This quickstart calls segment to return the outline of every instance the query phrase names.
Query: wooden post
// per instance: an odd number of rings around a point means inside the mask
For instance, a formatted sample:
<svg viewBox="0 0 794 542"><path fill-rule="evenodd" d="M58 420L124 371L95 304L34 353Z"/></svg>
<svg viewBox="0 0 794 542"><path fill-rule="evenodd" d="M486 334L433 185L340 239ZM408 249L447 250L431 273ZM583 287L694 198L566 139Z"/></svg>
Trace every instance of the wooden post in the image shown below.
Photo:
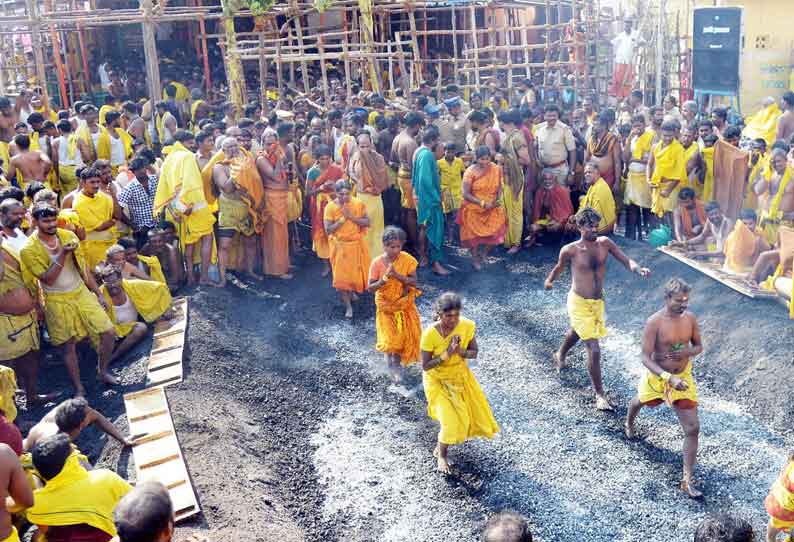
<svg viewBox="0 0 794 542"><path fill-rule="evenodd" d="M528 30L524 29L520 31L522 47L522 51L525 67L525 78L531 78L531 71L528 65L530 61L530 53L527 47L528 43L528 39L527 34ZM522 10L518 13L520 22L526 17L526 10ZM530 21L525 21L523 25L528 25Z"/></svg>
<svg viewBox="0 0 794 542"><path fill-rule="evenodd" d="M40 21L35 0L26 0L26 8L32 41L32 45L34 56L36 74L36 78L42 89L42 100L46 111L50 110L43 50Z"/></svg>
<svg viewBox="0 0 794 542"><path fill-rule="evenodd" d="M200 15L199 21L199 25L201 37L201 43L205 84L206 92L208 97L212 87L211 72L209 65L208 56L207 40L204 17Z"/></svg>
<svg viewBox="0 0 794 542"><path fill-rule="evenodd" d="M87 55L85 46L84 31L79 22L77 26L78 30L78 39L81 55L83 74L85 79L84 83L85 85L85 93L93 99L93 89L91 81L91 74L89 70L87 59ZM147 70L147 82L148 80L148 67Z"/></svg>
<svg viewBox="0 0 794 542"><path fill-rule="evenodd" d="M326 64L324 42L322 33L319 33L317 38L319 57L320 55L320 65L322 77L323 93L326 106L330 108L330 96L327 75L327 69Z"/></svg>
<svg viewBox="0 0 794 542"><path fill-rule="evenodd" d="M67 92L66 79L60 53L60 42L56 28L55 23L50 23L49 28L53 57L56 68L61 98L61 105L63 109L68 109L70 100ZM45 1L45 7L47 11L53 11L52 0ZM49 110L49 104L45 107Z"/></svg>
<svg viewBox="0 0 794 542"><path fill-rule="evenodd" d="M410 79L408 78L409 72L406 67L404 51L403 50L401 37L403 33L398 32L396 36L397 42L397 54L401 75L401 87L404 93L404 98L408 99L410 88Z"/></svg>
<svg viewBox="0 0 794 542"><path fill-rule="evenodd" d="M246 102L246 92L243 67L237 48L236 32L234 26L234 14L228 0L221 0L221 4L223 9L223 25L226 39L225 62L227 79L227 83L229 90L229 98L237 107L240 112ZM145 0L149 2L152 0Z"/></svg>
<svg viewBox="0 0 794 542"><path fill-rule="evenodd" d="M258 37L259 44L258 51L259 58L258 61L260 85L260 102L263 108L263 112L265 112L267 108L267 66L265 57L264 42L264 33L260 30Z"/></svg>
<svg viewBox="0 0 794 542"><path fill-rule="evenodd" d="M347 30L347 24L345 23L345 30L342 42L344 65L346 89L347 93L346 98L348 105L351 100L352 89L350 60L349 53L349 38ZM345 16L345 20L346 22L346 14Z"/></svg>
<svg viewBox="0 0 794 542"><path fill-rule="evenodd" d="M475 6L472 2L469 6L472 31L474 60L475 84L476 91L480 92L481 88L480 83L479 47L476 20L476 10Z"/></svg>
<svg viewBox="0 0 794 542"><path fill-rule="evenodd" d="M142 31L143 35L144 55L148 87L148 94L153 117L155 113L155 104L160 98L162 90L161 89L159 67L159 61L157 56L154 26L152 19L152 0L140 0L141 8L143 12Z"/></svg>
<svg viewBox="0 0 794 542"><path fill-rule="evenodd" d="M392 94L395 90L395 84L393 72L393 59L391 45L391 41L387 39L386 41L387 47L387 53L388 59L387 58L388 67L389 87Z"/></svg>
<svg viewBox="0 0 794 542"><path fill-rule="evenodd" d="M508 48L507 53L507 65L508 77L507 81L508 93L508 103L512 103L513 97L513 72L512 49ZM512 46L512 38L511 33L509 30L510 25L509 22L510 15L509 8L503 8L505 17L504 35L507 46Z"/></svg>
<svg viewBox="0 0 794 542"><path fill-rule="evenodd" d="M415 82L412 78L411 87L418 87L422 79L423 81L423 76L420 53L417 37L417 29L415 17L413 9L409 7L408 9L408 13L414 60L414 75L417 79Z"/></svg>
<svg viewBox="0 0 794 542"><path fill-rule="evenodd" d="M458 57L457 32L457 13L454 4L451 8L451 21L452 35L453 57L453 72L455 76L455 82L457 85L458 61Z"/></svg>
<svg viewBox="0 0 794 542"><path fill-rule="evenodd" d="M545 0L545 24L546 22L545 37L546 47L544 53L544 61L543 84L544 96L548 96L549 76L549 60L551 41L551 25L550 21L551 13L551 9L550 0Z"/></svg>
<svg viewBox="0 0 794 542"><path fill-rule="evenodd" d="M283 76L283 68L281 60L281 37L279 32L276 32L276 59L277 79L278 101L276 105L277 109L279 107L279 103L284 99Z"/></svg>
<svg viewBox="0 0 794 542"><path fill-rule="evenodd" d="M296 78L295 71L295 63L291 61L289 63L290 85L295 85ZM291 53L293 50L293 38L292 29L288 27L287 31L288 45L288 49Z"/></svg>
<svg viewBox="0 0 794 542"><path fill-rule="evenodd" d="M298 7L297 0L291 0L292 12L293 12L298 45L300 50L301 58L305 55L300 9ZM308 67L306 60L302 59L301 62L301 69L303 81L304 91L308 95L310 91L310 85Z"/></svg>

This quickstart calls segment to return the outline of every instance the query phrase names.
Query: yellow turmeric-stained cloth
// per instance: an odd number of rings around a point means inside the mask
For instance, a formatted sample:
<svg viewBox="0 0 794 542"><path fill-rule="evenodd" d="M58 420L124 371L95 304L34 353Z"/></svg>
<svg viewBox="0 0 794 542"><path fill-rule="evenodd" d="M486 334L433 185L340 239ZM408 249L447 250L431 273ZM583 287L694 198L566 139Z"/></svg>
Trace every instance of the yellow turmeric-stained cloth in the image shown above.
<svg viewBox="0 0 794 542"><path fill-rule="evenodd" d="M204 193L204 186L195 155L177 141L163 163L153 206L153 214L156 218L167 207L170 212L180 218L177 224L180 240L180 246L183 252L186 246L197 243L203 236L212 235L215 218L209 208ZM190 215L184 214L190 208Z"/></svg>
<svg viewBox="0 0 794 542"><path fill-rule="evenodd" d="M772 525L778 529L790 529L794 528L794 461L789 461L782 473L772 486L768 495L765 500L765 508L770 517Z"/></svg>
<svg viewBox="0 0 794 542"><path fill-rule="evenodd" d="M328 235L330 247L330 261L333 277L332 286L338 290L345 291L363 292L367 285L367 278L370 265L370 258L366 241L366 228L359 226L350 220L346 220L337 230ZM334 201L330 201L325 209L324 221L335 222L342 218L342 208ZM360 218L366 215L366 207L361 201L352 197L347 206L353 217Z"/></svg>
<svg viewBox="0 0 794 542"><path fill-rule="evenodd" d="M0 410L9 423L13 422L17 416L17 408L15 403L15 399L17 386L16 375L14 369L6 366L0 366ZM35 331L38 333L37 326Z"/></svg>
<svg viewBox="0 0 794 542"><path fill-rule="evenodd" d="M113 511L119 500L130 491L131 486L115 473L107 469L86 470L79 462L77 454L71 454L60 473L48 481L44 487L34 491L34 505L25 512L28 521L36 525L55 526L64 526L87 524L113 536L117 534L113 520Z"/></svg>
<svg viewBox="0 0 794 542"><path fill-rule="evenodd" d="M673 140L669 145L663 146L662 140L653 148L654 160L654 169L651 180L652 194L652 212L661 218L665 213L673 211L676 205L678 192L681 187L681 183L687 183L685 152L679 141ZM667 198L660 193L671 185L673 180L680 182ZM704 199L706 192L704 187Z"/></svg>
<svg viewBox="0 0 794 542"><path fill-rule="evenodd" d="M460 234L461 244L468 249L480 245L497 245L503 242L508 228L507 217L504 207L500 206L488 209L469 201L463 200L457 218L457 222L460 226ZM490 163L485 171L481 171L475 166L470 166L465 172L463 178L463 185L469 186L470 193L474 198L487 204L495 204L502 184L502 171L500 167Z"/></svg>
<svg viewBox="0 0 794 542"><path fill-rule="evenodd" d="M72 207L79 217L80 223L86 231L86 239L80 243L86 258L86 262L89 270L94 270L97 265L106 259L106 250L115 243L113 227L100 231L96 229L113 217L113 199L101 191L92 196L88 196L80 191L73 200Z"/></svg>
<svg viewBox="0 0 794 542"><path fill-rule="evenodd" d="M581 340L598 339L603 337L607 334L605 322L606 315L605 310L605 301L602 299L587 299L580 296L571 290L568 294L567 301L567 309L572 329L575 331Z"/></svg>
<svg viewBox="0 0 794 542"><path fill-rule="evenodd" d="M728 236L724 244L725 264L725 270L730 272L739 273L747 273L751 271L759 252L759 238L763 233L751 231L741 220L737 220L734 229Z"/></svg>
<svg viewBox="0 0 794 542"><path fill-rule="evenodd" d="M745 188L745 194L742 206L744 208L752 209L757 212L759 211L759 200L753 189L754 183L760 171L762 175L770 169L770 161L771 155L767 153L760 155L758 160L754 166L750 163L751 157L747 159L751 168L747 184Z"/></svg>
<svg viewBox="0 0 794 542"><path fill-rule="evenodd" d="M215 153L201 171L202 180L205 199L213 212L217 212L217 198L214 191L212 176L213 169L216 164L226 161L225 154L222 150Z"/></svg>
<svg viewBox="0 0 794 542"><path fill-rule="evenodd" d="M264 190L265 211L267 216L262 235L263 267L265 274L275 276L281 276L289 273L289 246L288 223L288 202L289 198L287 190Z"/></svg>
<svg viewBox="0 0 794 542"><path fill-rule="evenodd" d="M126 294L140 316L148 323L152 323L162 316L171 306L172 297L167 286L158 282L152 281L132 279L123 279L121 285ZM136 322L117 323L114 306L110 295L106 287L102 286L101 291L108 305L107 313L115 328L117 337L122 338L130 333ZM98 336L92 336L95 347L98 343Z"/></svg>
<svg viewBox="0 0 794 542"><path fill-rule="evenodd" d="M684 391L680 391L674 388L665 380L646 369L638 384L638 396L641 403L650 406L655 406L664 402L671 406L675 406L686 409L695 407L698 401L697 388L692 373L692 364L690 361L684 371L675 375L683 380L688 384L688 388Z"/></svg>
<svg viewBox="0 0 794 542"><path fill-rule="evenodd" d="M80 245L67 260L61 273L74 277L74 272L80 275L73 290L55 291L44 286L45 317L52 345L58 346L71 339L80 340L92 334L100 334L112 328L112 324L93 293L88 290L83 280L87 265ZM49 253L38 237L38 232L34 232L30 237L20 253L23 275L26 285L33 294L37 295L38 278L44 274L52 264ZM57 235L62 245L69 243L77 244L78 240L73 232L57 228Z"/></svg>
<svg viewBox="0 0 794 542"><path fill-rule="evenodd" d="M97 158L97 149L95 148L91 132L87 124L77 128L75 135L75 145L78 141L82 141L87 146L89 153L88 159L82 158L86 165L91 165Z"/></svg>
<svg viewBox="0 0 794 542"><path fill-rule="evenodd" d="M749 139L754 139L763 138L769 147L775 142L778 120L782 113L777 103L775 102L752 115L746 118L746 122L745 127L742 132L743 136Z"/></svg>
<svg viewBox="0 0 794 542"><path fill-rule="evenodd" d="M718 202L724 215L731 218L736 217L740 213L745 195L745 185L750 171L748 159L749 153L730 144L723 140L718 140L714 147L713 182L713 200Z"/></svg>
<svg viewBox="0 0 794 542"><path fill-rule="evenodd" d="M167 286L167 281L162 269L158 256L150 256L138 255L138 259L144 263L149 268L149 275L153 280Z"/></svg>
<svg viewBox="0 0 794 542"><path fill-rule="evenodd" d="M500 429L494 417L485 395L464 359L456 353L436 367L423 373L423 385L428 404L428 415L440 423L439 442L450 445L460 444L472 438L492 438ZM467 349L475 335L476 327L472 320L461 317L457 326L447 337L442 337L435 325L431 325L423 332L420 345L422 351L429 352L435 357L439 356L448 349L453 336L460 336L460 349Z"/></svg>
<svg viewBox="0 0 794 542"><path fill-rule="evenodd" d="M386 282L375 294L376 315L375 319L377 340L376 349L380 352L399 355L403 366L418 361L421 335L421 323L415 300L421 293L417 288L406 286L395 278L389 278ZM391 264L396 272L405 277L416 272L418 261L407 252L401 252L395 261ZM369 272L369 281L379 281L385 274L389 264L384 254L373 260Z"/></svg>
<svg viewBox="0 0 794 542"><path fill-rule="evenodd" d="M780 205L784 193L792 177L792 171L791 167L787 167L779 184L777 191L770 201L768 209L761 214L761 223L763 226L767 241L771 245L776 244L780 222L784 216L780 209ZM766 179L768 183L775 173L770 170Z"/></svg>
<svg viewBox="0 0 794 542"><path fill-rule="evenodd" d="M39 348L39 332L37 315L35 310L31 305L29 310L21 314L20 297L28 302L35 298L26 288L22 273L22 268L19 253L4 240L0 245L0 258L6 259L4 276L0 280L0 298L2 302L0 306L0 335L3 339L0 343L0 361L6 361L13 360ZM10 257L16 265L9 263ZM12 314L4 311L14 311ZM3 409L8 417L8 411ZM3 305L9 304L7 308Z"/></svg>
<svg viewBox="0 0 794 542"><path fill-rule="evenodd" d="M588 188L587 192L580 203L580 208L591 208L599 213L601 217L599 224L599 230L605 229L610 225L615 223L617 219L615 201L612 191L606 181L600 178Z"/></svg>
<svg viewBox="0 0 794 542"><path fill-rule="evenodd" d="M650 208L651 204L651 198L650 187L648 186L645 165L637 162L634 162L629 165L624 197L624 203L631 204L645 208ZM631 142L632 159L639 160L647 163L650 154L655 133L647 129L643 134Z"/></svg>
<svg viewBox="0 0 794 542"><path fill-rule="evenodd" d="M109 131L105 126L100 126L100 134L97 140L96 151L98 159L111 160L111 136ZM115 128L115 132L121 140L124 147L124 155L127 160L133 155L132 143L132 137L127 131L120 128Z"/></svg>

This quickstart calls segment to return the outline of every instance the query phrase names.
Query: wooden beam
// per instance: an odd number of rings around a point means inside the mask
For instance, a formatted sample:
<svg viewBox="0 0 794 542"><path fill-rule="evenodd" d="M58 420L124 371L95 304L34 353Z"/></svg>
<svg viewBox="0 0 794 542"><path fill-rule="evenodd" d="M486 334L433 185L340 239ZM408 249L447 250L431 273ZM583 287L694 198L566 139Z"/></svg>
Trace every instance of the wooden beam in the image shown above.
<svg viewBox="0 0 794 542"><path fill-rule="evenodd" d="M472 35L473 43L475 84L476 91L481 92L480 75L479 47L478 42L477 32L473 32ZM477 28L476 21L476 9L473 3L469 5L471 25L472 30Z"/></svg>
<svg viewBox="0 0 794 542"><path fill-rule="evenodd" d="M152 15L153 6L151 0L140 0L140 5L144 15L142 23L142 28L144 51L144 56L147 78L147 89L153 116L154 114L154 105L160 98L162 92L161 87L158 56L156 49L156 40Z"/></svg>
<svg viewBox="0 0 794 542"><path fill-rule="evenodd" d="M417 28L414 11L410 6L408 9L408 15L411 35L414 61L414 78L411 82L411 88L418 87L421 82L424 78L420 61L421 56L417 38Z"/></svg>
<svg viewBox="0 0 794 542"><path fill-rule="evenodd" d="M294 17L293 21L294 21L297 38L297 42L302 54L305 53L302 27L300 15ZM304 91L307 95L310 91L310 81L308 67L306 60L301 60L301 69ZM292 4L296 13L299 13L296 0L292 0Z"/></svg>

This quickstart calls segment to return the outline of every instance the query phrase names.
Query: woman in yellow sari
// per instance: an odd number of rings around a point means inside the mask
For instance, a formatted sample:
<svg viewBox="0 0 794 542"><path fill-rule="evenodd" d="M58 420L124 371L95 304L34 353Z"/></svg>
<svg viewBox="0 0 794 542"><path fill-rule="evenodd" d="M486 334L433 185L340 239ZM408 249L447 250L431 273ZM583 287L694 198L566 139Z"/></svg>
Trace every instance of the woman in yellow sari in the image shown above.
<svg viewBox="0 0 794 542"><path fill-rule="evenodd" d="M474 322L461 316L462 300L458 294L446 292L437 299L435 306L435 322L424 331L420 344L423 373L423 385L428 404L428 415L440 423L437 445L434 451L439 472L450 474L448 455L448 446L459 444L476 437L491 438L500 430L482 390L465 360L478 358L478 347L475 335L476 327Z"/></svg>
<svg viewBox="0 0 794 542"><path fill-rule="evenodd" d="M345 317L349 319L353 318L352 301L357 298L356 293L362 293L367 286L367 271L371 263L365 237L369 222L365 205L359 200L351 196L352 186L347 180L339 180L335 186L336 199L328 203L324 212L324 227L329 239L330 249L330 261L333 279L333 287L338 290L346 309Z"/></svg>
<svg viewBox="0 0 794 542"><path fill-rule="evenodd" d="M507 228L507 216L501 204L502 184L502 168L490 162L490 150L485 146L480 146L476 152L476 162L465 171L463 178L463 200L457 219L460 229L460 237L462 246L471 250L473 268L479 271L482 267L482 263L492 246L503 243ZM479 248L485 245L481 252Z"/></svg>
<svg viewBox="0 0 794 542"><path fill-rule="evenodd" d="M398 227L387 226L382 234L383 254L373 260L370 267L368 292L375 292L376 315L375 319L377 340L376 349L384 353L389 370L395 383L399 384L402 380L402 372L401 365L405 366L418 360L421 331L421 324L415 301L421 292L416 288L417 281L416 274L418 263L414 257L402 250L407 238L405 231Z"/></svg>

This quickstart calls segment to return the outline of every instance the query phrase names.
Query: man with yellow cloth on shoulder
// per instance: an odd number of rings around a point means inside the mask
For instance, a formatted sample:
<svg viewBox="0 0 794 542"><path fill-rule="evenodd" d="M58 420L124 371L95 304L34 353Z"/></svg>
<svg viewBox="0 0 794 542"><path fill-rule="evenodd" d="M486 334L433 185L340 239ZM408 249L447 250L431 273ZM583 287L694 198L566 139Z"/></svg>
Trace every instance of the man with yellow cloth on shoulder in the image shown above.
<svg viewBox="0 0 794 542"><path fill-rule="evenodd" d="M120 127L120 123L121 113L114 110L108 112L105 117L106 122L104 126L100 128L100 134L97 140L96 149L97 158L110 161L111 168L111 173L113 180L117 177L120 167L126 165L127 161L132 155L132 138L129 133Z"/></svg>
<svg viewBox="0 0 794 542"><path fill-rule="evenodd" d="M611 234L617 221L616 206L612 190L605 180L600 176L597 163L589 162L585 165L583 176L587 191L580 204L580 208L590 208L596 211L601 218L599 224L597 233L600 235L607 235Z"/></svg>
<svg viewBox="0 0 794 542"><path fill-rule="evenodd" d="M57 158L57 172L59 179L61 201L68 194L72 192L78 188L79 183L76 172L78 168L83 167L82 157L79 152L77 142L77 136L73 131L71 122L65 119L58 122L57 127L60 133L60 135L52 141L53 153Z"/></svg>
<svg viewBox="0 0 794 542"><path fill-rule="evenodd" d="M85 124L78 127L76 134L77 140L77 145L80 152L83 163L87 165L92 165L97 158L97 145L99 137L101 133L101 128L98 124L98 114L97 109L91 104L83 106L79 112L83 117Z"/></svg>
<svg viewBox="0 0 794 542"><path fill-rule="evenodd" d="M190 108L191 119L190 119L193 132L197 134L200 129L199 126L199 122L204 119L209 117L211 110L210 106L203 98L202 91L197 88L191 89L191 96L192 102Z"/></svg>
<svg viewBox="0 0 794 542"><path fill-rule="evenodd" d="M684 148L676 138L677 126L674 122L663 122L661 129L661 139L653 148L648 163L646 175L647 181L651 187L652 204L651 211L658 218L656 222L662 221L672 228L673 224L673 212L677 204L678 191L685 186L687 182L686 161Z"/></svg>
<svg viewBox="0 0 794 542"><path fill-rule="evenodd" d="M106 312L114 326L117 342L111 358L111 363L121 358L147 335L148 325L167 315L171 305L172 298L167 285L156 281L129 279L122 279L120 270L113 265L103 265L98 273L103 283L101 290L106 302ZM92 342L97 346L98 337L92 335ZM142 323L138 319L143 319L146 323Z"/></svg>
<svg viewBox="0 0 794 542"><path fill-rule="evenodd" d="M199 244L201 269L199 283L205 285L213 285L209 277L209 267L211 262L213 245L213 227L215 220L206 200L203 182L194 153L195 141L193 134L180 129L175 135L176 142L163 163L153 206L153 216L158 217L161 213L166 212L166 218L175 223L179 234L180 247L187 263L188 286L196 285L192 262L195 247Z"/></svg>
<svg viewBox="0 0 794 542"><path fill-rule="evenodd" d="M753 182L753 190L760 200L761 216L761 224L769 244L776 244L778 236L778 229L782 226L794 229L794 185L792 168L787 165L786 151L775 147L770 154L771 167L767 170L759 169Z"/></svg>
<svg viewBox="0 0 794 542"><path fill-rule="evenodd" d="M82 249L74 233L57 228L58 210L46 203L38 203L33 206L32 217L36 229L22 249L20 255L25 282L31 292L36 292L37 281L43 291L44 297L45 317L52 344L61 348L65 364L78 396L83 396L85 391L80 379L80 372L76 349L76 343L92 334L100 335L98 372L102 381L108 384L118 384L118 380L109 373L108 368L115 338L115 329L102 308L106 303L92 275L87 269Z"/></svg>
<svg viewBox="0 0 794 542"><path fill-rule="evenodd" d="M369 223L366 234L366 240L371 257L382 252L382 236L384 228L384 212L382 194L389 185L389 179L386 172L386 161L375 149L370 134L363 131L357 138L357 148L350 160L348 171L350 180L355 183L356 193L356 198L366 206Z"/></svg>
<svg viewBox="0 0 794 542"><path fill-rule="evenodd" d="M105 259L106 250L115 243L115 235L113 229L115 224L113 199L100 190L100 171L94 167L88 167L81 171L81 186L72 203L72 209L77 213L80 223L86 233L86 239L80 242L81 248L85 256L88 271L93 272L96 266Z"/></svg>
<svg viewBox="0 0 794 542"><path fill-rule="evenodd" d="M113 510L120 499L131 490L131 485L109 469L98 469L88 470L80 464L78 455L73 449L69 437L64 433L59 433L39 441L32 453L33 465L46 482L45 487L34 490L34 504L24 512L29 522L37 526L40 535L45 535L48 540L80 540L86 542L107 542L117 534L113 521Z"/></svg>

